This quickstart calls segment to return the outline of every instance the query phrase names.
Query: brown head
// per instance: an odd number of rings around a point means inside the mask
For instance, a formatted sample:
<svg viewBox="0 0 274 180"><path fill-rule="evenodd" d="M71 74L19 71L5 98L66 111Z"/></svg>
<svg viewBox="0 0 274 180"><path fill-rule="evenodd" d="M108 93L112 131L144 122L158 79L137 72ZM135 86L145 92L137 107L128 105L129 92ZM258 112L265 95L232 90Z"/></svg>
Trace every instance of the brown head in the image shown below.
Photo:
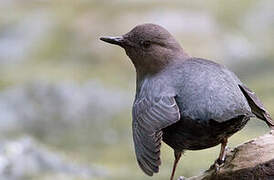
<svg viewBox="0 0 274 180"><path fill-rule="evenodd" d="M139 75L153 74L158 72L170 63L176 59L182 58L182 56L189 57L183 50L179 44L166 29L158 25L152 24L143 24L135 27L131 31L124 35L119 37L100 37L101 40L109 43L118 45L124 48L127 54L130 58L135 66L136 70Z"/></svg>

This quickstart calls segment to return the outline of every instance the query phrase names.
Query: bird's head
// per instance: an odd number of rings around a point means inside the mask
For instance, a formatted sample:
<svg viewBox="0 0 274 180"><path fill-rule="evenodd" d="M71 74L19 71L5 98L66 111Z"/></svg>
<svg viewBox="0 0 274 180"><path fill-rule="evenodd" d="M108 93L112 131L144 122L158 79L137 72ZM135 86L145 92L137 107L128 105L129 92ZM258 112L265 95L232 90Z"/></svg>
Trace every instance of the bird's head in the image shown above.
<svg viewBox="0 0 274 180"><path fill-rule="evenodd" d="M125 49L126 53L132 61L138 73L138 72L143 74L152 73L157 73L166 66L172 61L180 56L188 56L183 51L179 44L167 30L162 27L158 25L152 24L143 24L135 27L129 32L124 35L117 37L101 37L100 40L113 44L118 45Z"/></svg>

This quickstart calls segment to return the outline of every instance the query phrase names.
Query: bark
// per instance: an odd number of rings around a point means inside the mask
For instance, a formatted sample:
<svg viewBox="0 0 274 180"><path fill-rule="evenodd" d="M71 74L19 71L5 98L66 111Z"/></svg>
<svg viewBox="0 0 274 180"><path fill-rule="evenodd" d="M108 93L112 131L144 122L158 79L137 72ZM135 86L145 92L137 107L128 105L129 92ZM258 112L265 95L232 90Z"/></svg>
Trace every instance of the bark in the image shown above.
<svg viewBox="0 0 274 180"><path fill-rule="evenodd" d="M255 139L249 141L243 144L242 144L231 150L228 150L225 162L223 166L217 171L212 167L200 175L188 178L181 177L177 180L274 180L274 131L271 132Z"/></svg>

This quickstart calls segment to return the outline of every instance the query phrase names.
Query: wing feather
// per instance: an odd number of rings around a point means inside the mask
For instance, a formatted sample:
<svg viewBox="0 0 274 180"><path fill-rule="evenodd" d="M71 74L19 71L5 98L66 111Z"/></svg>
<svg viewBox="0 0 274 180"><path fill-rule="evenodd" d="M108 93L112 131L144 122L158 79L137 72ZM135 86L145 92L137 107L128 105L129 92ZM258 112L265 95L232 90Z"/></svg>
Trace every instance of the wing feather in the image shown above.
<svg viewBox="0 0 274 180"><path fill-rule="evenodd" d="M135 103L133 107L133 136L137 160L140 167L146 174L151 176L159 171L159 167L161 163L160 156L160 150L162 138L162 129L178 121L180 118L179 108L178 108L174 97L163 96L163 97L156 98L153 100L147 98L143 98Z"/></svg>

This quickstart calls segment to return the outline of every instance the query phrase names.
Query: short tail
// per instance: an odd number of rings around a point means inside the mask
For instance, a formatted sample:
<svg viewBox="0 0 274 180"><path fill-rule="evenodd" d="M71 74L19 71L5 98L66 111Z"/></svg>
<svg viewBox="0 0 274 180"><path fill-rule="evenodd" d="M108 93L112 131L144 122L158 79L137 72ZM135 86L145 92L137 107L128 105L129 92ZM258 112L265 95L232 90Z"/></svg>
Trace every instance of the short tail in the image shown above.
<svg viewBox="0 0 274 180"><path fill-rule="evenodd" d="M242 92L246 98L251 108L252 113L256 115L256 117L266 122L269 127L273 130L274 130L274 122L271 117L267 110L266 110L264 106L260 100L255 94L255 93L248 88L244 85L239 85L239 86Z"/></svg>

